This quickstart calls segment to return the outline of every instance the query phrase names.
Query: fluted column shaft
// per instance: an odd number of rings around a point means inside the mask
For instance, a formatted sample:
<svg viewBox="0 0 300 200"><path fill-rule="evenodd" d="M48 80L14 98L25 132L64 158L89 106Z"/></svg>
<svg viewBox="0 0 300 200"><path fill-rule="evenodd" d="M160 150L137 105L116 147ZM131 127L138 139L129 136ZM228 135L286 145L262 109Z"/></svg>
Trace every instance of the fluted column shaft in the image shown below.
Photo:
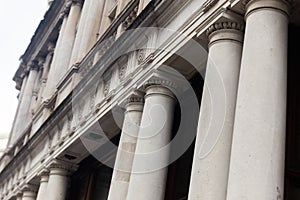
<svg viewBox="0 0 300 200"><path fill-rule="evenodd" d="M65 200L67 192L68 180L68 172L66 169L62 168L51 168L50 171L49 179L48 181L46 193L45 200Z"/></svg>
<svg viewBox="0 0 300 200"><path fill-rule="evenodd" d="M147 86L145 98L145 104L135 153L128 191L127 200L141 199L146 200L160 200L164 199L168 167L170 149L166 145L170 142L174 111L175 99L171 91L165 87L158 85Z"/></svg>
<svg viewBox="0 0 300 200"><path fill-rule="evenodd" d="M43 174L42 176L41 174L40 184L36 200L42 200L46 199L47 186L48 184L49 179L49 175L45 174Z"/></svg>
<svg viewBox="0 0 300 200"><path fill-rule="evenodd" d="M211 29L218 27L209 36L209 48L208 61L206 71L204 89L202 99L195 149L190 186L189 195L189 199L210 200L224 200L226 195L232 138L236 100L238 84L239 73L242 51L243 31L242 33L243 25L235 22L225 22L212 25ZM213 95L217 93L224 94L223 99ZM219 119L222 122L219 124Z"/></svg>
<svg viewBox="0 0 300 200"><path fill-rule="evenodd" d="M125 113L123 126L119 144L119 146L112 178L108 199L111 200L126 200L128 188L132 166L136 145L143 109L143 105L142 98L132 97L131 102L127 104Z"/></svg>
<svg viewBox="0 0 300 200"><path fill-rule="evenodd" d="M233 200L248 199L246 200L259 199L283 199L284 181L285 141L286 119L287 67L288 6L287 1L281 0L253 0L248 3L246 7L246 28L238 92L235 119L232 152L230 164L230 169L227 199Z"/></svg>

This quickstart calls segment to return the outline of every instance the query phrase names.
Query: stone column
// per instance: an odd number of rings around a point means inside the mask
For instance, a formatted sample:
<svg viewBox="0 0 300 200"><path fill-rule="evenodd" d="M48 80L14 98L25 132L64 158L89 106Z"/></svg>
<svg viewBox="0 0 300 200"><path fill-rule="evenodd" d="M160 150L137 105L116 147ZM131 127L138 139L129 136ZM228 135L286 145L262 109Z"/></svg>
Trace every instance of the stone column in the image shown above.
<svg viewBox="0 0 300 200"><path fill-rule="evenodd" d="M143 98L139 97L131 97L128 104L127 104L125 113L123 126L117 155L115 163L115 166L112 178L108 199L111 200L126 200L131 171L136 144L143 110Z"/></svg>
<svg viewBox="0 0 300 200"><path fill-rule="evenodd" d="M105 0L85 0L85 2L83 6L83 9L78 26L78 30L76 38L74 42L74 46L72 52L70 62L69 64L72 65L81 61L83 58L92 47L95 43L97 39L97 35L100 24L102 18L104 6L105 4Z"/></svg>
<svg viewBox="0 0 300 200"><path fill-rule="evenodd" d="M102 19L98 32L99 37L101 37L110 25L111 24L111 20L107 14L112 10L116 4L117 3L116 0L106 0L104 11L104 15L105 13L106 15L103 16Z"/></svg>
<svg viewBox="0 0 300 200"><path fill-rule="evenodd" d="M41 87L39 92L38 103L37 102L38 106L43 100L45 96L44 91L45 93L46 82L47 84L48 75L52 59L54 50L54 45L53 43L49 43L48 46L48 53L46 57L45 62L43 66L42 80Z"/></svg>
<svg viewBox="0 0 300 200"><path fill-rule="evenodd" d="M70 171L72 170L72 166L71 166L67 164L58 162L55 162L49 166L50 170L49 178L47 186L46 195L45 200L65 200L67 192L68 182Z"/></svg>
<svg viewBox="0 0 300 200"><path fill-rule="evenodd" d="M18 120L18 116L21 114L18 114L22 111L20 109L22 102L21 104L23 97L23 96L26 86L28 76L26 75L24 75L22 82L22 84L18 98L18 105L17 110L15 114L14 119L12 126L12 129L9 135L8 144L8 148L11 148L13 144L14 139L15 140L14 136L13 136L16 130L15 131L16 127L16 124Z"/></svg>
<svg viewBox="0 0 300 200"><path fill-rule="evenodd" d="M22 200L35 200L36 198L36 192L32 191L24 191L23 193Z"/></svg>
<svg viewBox="0 0 300 200"><path fill-rule="evenodd" d="M29 63L29 72L25 87L22 96L22 100L20 101L20 105L18 113L18 115L15 122L9 144L13 144L20 136L24 130L25 127L29 124L31 117L30 109L33 92L35 82L37 78L38 74L38 68L37 64L33 61L34 62Z"/></svg>
<svg viewBox="0 0 300 200"><path fill-rule="evenodd" d="M26 186L25 184L22 195L22 200L35 200L36 198L37 192L36 194L37 188L36 186L31 184L27 184Z"/></svg>
<svg viewBox="0 0 300 200"><path fill-rule="evenodd" d="M171 138L171 133L175 103L175 98L172 92L162 85L151 85L146 88L145 103L138 139L136 147L128 191L127 199L160 200L164 199L168 167L170 149L166 146L169 142Z"/></svg>
<svg viewBox="0 0 300 200"><path fill-rule="evenodd" d="M68 7L65 7L65 8L61 14L60 15L63 19L62 24L60 28L59 34L54 51L53 57L49 71L47 84L45 88L44 97L45 97L44 100L46 101L50 99L53 95L54 94L56 89L56 85L58 84L59 78L61 75L60 69L58 68L58 64L61 51L62 41L63 37L67 22L67 18L66 15L68 12Z"/></svg>
<svg viewBox="0 0 300 200"><path fill-rule="evenodd" d="M213 24L208 30L209 40L209 51L206 71L204 88L202 98L195 149L191 178L189 193L189 199L210 200L224 200L226 195L231 147L237 91L242 50L243 34L243 24L235 22L230 21ZM213 95L217 93L224 94L223 99Z"/></svg>
<svg viewBox="0 0 300 200"><path fill-rule="evenodd" d="M39 176L40 176L40 184L36 200L42 200L46 199L46 195L48 182L49 178L49 172L47 171L42 172Z"/></svg>
<svg viewBox="0 0 300 200"><path fill-rule="evenodd" d="M246 10L246 25L244 45L239 83L234 127L232 151L230 165L227 199L233 200L248 199L283 199L284 185L285 138L286 122L287 63L288 21L288 2L284 0L253 0L247 1Z"/></svg>
<svg viewBox="0 0 300 200"><path fill-rule="evenodd" d="M41 75L43 66L45 61L44 58L40 58L42 57L38 58L38 62L37 64L39 69L38 72L37 77L35 81L33 89L31 102L30 109L30 113L33 115L35 111L35 109L37 106L38 98L38 94L41 87Z"/></svg>
<svg viewBox="0 0 300 200"><path fill-rule="evenodd" d="M71 65L69 65L72 52L76 34L76 28L80 17L82 4L82 1L78 0L72 0L71 3L72 3L69 14L68 14L67 18L67 22L62 41L62 47L60 53L61 56L59 60L60 60L59 65L64 71L65 72L61 75L63 76L66 72L70 66Z"/></svg>

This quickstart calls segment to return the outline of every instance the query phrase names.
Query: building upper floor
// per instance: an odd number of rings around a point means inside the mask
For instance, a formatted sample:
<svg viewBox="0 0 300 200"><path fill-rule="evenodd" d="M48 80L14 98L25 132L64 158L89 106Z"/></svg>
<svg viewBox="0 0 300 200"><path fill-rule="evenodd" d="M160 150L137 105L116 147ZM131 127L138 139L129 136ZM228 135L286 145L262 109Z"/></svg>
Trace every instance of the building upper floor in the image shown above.
<svg viewBox="0 0 300 200"><path fill-rule="evenodd" d="M9 148L28 132L31 132L33 121L40 121L35 129L47 119L54 109L55 110L81 79L83 75L79 75L78 69L80 64L88 55L97 42L102 42L100 51L98 46L98 49L92 61L87 64L86 69L95 64L116 38L116 35L119 35L132 24L136 17L146 8L150 1L146 0L64 0L62 1L49 1L49 9L37 29L29 45L20 60L20 65L13 79L16 83L16 88L20 90L19 99L19 103L9 140Z"/></svg>

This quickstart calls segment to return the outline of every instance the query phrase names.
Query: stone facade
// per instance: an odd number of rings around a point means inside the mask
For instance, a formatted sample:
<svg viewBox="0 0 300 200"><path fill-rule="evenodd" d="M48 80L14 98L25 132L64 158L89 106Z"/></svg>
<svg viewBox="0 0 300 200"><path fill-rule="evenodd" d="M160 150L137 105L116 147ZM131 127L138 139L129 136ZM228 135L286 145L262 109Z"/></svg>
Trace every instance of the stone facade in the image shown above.
<svg viewBox="0 0 300 200"><path fill-rule="evenodd" d="M48 0L49 8L21 59L20 65L14 77L16 88L20 91L18 107L6 150L0 159L0 200L68 200L97 199L122 200L183 200L300 199L300 172L299 137L300 108L297 103L298 95L296 76L300 71L294 68L299 61L293 52L299 50L294 43L299 42L296 36L300 29L299 17L300 2L283 0L69 0Z"/></svg>

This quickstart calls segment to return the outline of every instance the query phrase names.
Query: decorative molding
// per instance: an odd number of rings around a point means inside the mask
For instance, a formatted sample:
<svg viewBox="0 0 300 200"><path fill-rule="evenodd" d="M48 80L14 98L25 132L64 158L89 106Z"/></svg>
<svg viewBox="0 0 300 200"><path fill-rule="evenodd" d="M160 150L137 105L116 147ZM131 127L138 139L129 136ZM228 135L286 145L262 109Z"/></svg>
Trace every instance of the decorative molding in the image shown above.
<svg viewBox="0 0 300 200"><path fill-rule="evenodd" d="M41 170L37 175L39 177L45 176L49 176L50 171L48 170L50 169L45 168Z"/></svg>
<svg viewBox="0 0 300 200"><path fill-rule="evenodd" d="M125 76L126 77L127 68L127 64L124 64L120 66L119 69L119 78L121 81L124 80Z"/></svg>
<svg viewBox="0 0 300 200"><path fill-rule="evenodd" d="M40 57L37 59L38 61L37 65L41 68L43 67L45 60L43 57Z"/></svg>
<svg viewBox="0 0 300 200"><path fill-rule="evenodd" d="M22 186L21 185L21 189L24 193L24 191L37 192L38 190L38 185L33 184L29 183L27 184L26 184Z"/></svg>
<svg viewBox="0 0 300 200"><path fill-rule="evenodd" d="M137 52L137 60L139 65L145 60L146 54L146 50L144 49L139 49Z"/></svg>
<svg viewBox="0 0 300 200"><path fill-rule="evenodd" d="M208 0L204 2L201 7L201 11L203 12L207 12L209 10L218 3L219 0Z"/></svg>
<svg viewBox="0 0 300 200"><path fill-rule="evenodd" d="M82 7L83 3L83 0L71 0L73 4L77 5Z"/></svg>
<svg viewBox="0 0 300 200"><path fill-rule="evenodd" d="M54 52L55 47L54 43L50 42L47 44L47 48L48 54L53 54Z"/></svg>
<svg viewBox="0 0 300 200"><path fill-rule="evenodd" d="M143 86L144 88L145 89L150 86L155 85L159 85L163 86L167 88L171 88L176 89L179 87L176 84L168 80L156 78L152 79L151 79L145 82Z"/></svg>
<svg viewBox="0 0 300 200"><path fill-rule="evenodd" d="M60 160L55 159L54 161L53 159L47 167L50 171L50 176L51 174L51 170L56 169L60 169L64 170L68 172L73 172L77 170L78 169L78 165Z"/></svg>
<svg viewBox="0 0 300 200"><path fill-rule="evenodd" d="M72 3L72 0L68 0L65 4L63 9L60 14L59 17L62 18L69 14Z"/></svg>
<svg viewBox="0 0 300 200"><path fill-rule="evenodd" d="M107 97L109 93L110 88L110 84L111 80L110 79L108 80L104 80L104 86L103 93L105 97Z"/></svg>
<svg viewBox="0 0 300 200"><path fill-rule="evenodd" d="M208 36L214 32L219 30L226 29L230 29L237 30L243 32L244 32L245 27L244 24L239 23L237 22L229 21L227 22L222 22L216 23L212 25L208 28L206 32L207 36Z"/></svg>
<svg viewBox="0 0 300 200"><path fill-rule="evenodd" d="M37 61L34 60L28 63L29 70L33 70L38 71L39 70L39 66Z"/></svg>
<svg viewBox="0 0 300 200"><path fill-rule="evenodd" d="M142 97L133 95L131 96L125 100L125 103L126 105L130 103L144 103L144 97Z"/></svg>
<svg viewBox="0 0 300 200"><path fill-rule="evenodd" d="M136 19L139 5L138 3L137 5L130 13L126 18L123 23L124 28L126 29L132 24L135 19Z"/></svg>

